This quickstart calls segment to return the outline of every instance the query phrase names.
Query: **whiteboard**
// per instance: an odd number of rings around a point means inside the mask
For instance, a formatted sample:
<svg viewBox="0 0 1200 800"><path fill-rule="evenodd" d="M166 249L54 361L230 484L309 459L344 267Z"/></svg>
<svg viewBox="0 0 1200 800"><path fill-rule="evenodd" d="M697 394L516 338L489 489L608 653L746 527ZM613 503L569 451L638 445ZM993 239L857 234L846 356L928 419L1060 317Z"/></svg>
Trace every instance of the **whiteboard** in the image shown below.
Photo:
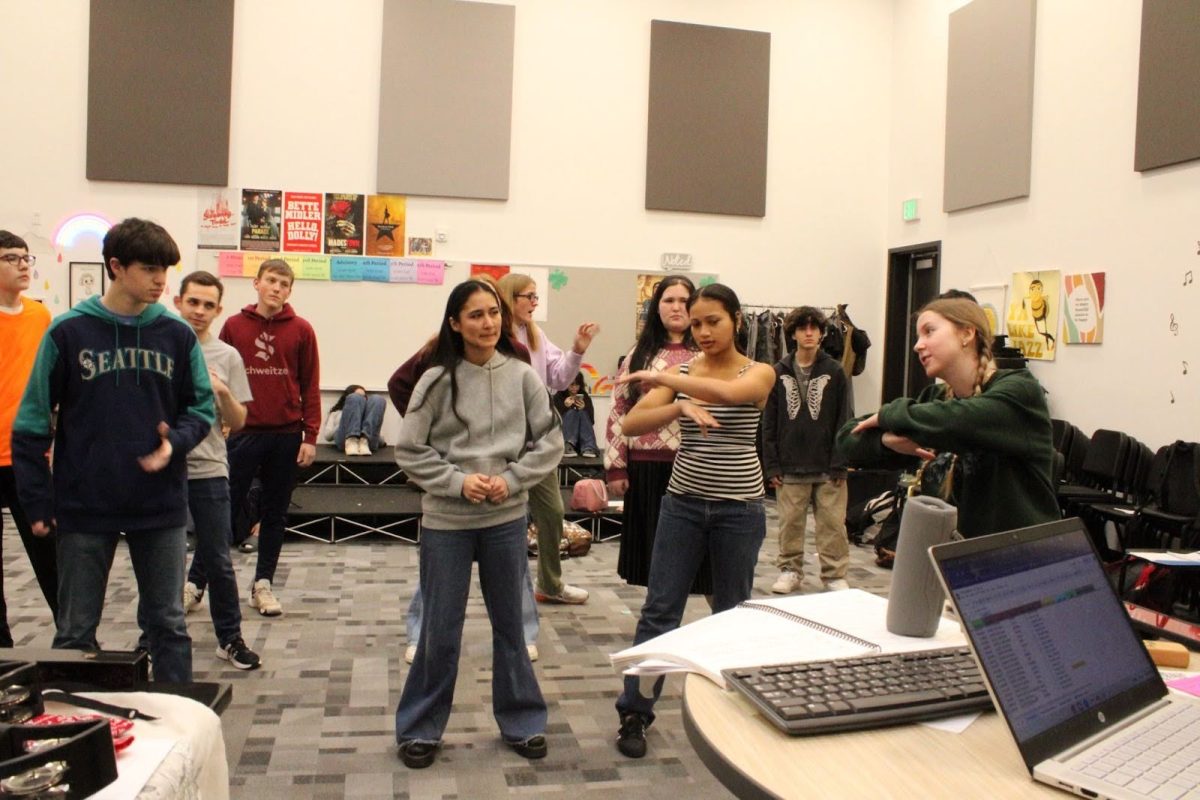
<svg viewBox="0 0 1200 800"><path fill-rule="evenodd" d="M297 280L289 301L298 315L312 323L318 339L321 371L320 386L330 390L357 383L375 391L383 391L392 372L437 332L451 288L470 276L470 262L448 262L443 285ZM538 323L554 343L565 350L571 348L578 325L586 321L599 323L601 329L584 358L589 386L595 377L615 374L618 360L634 345L638 275L660 272L656 270L598 268L512 264L511 271L528 273L536 279L541 308L538 315L546 318ZM225 277L224 319L257 300L250 278ZM213 251L199 251L196 266L216 273ZM494 264L503 262L480 260L476 263ZM707 276L689 275L695 282Z"/></svg>

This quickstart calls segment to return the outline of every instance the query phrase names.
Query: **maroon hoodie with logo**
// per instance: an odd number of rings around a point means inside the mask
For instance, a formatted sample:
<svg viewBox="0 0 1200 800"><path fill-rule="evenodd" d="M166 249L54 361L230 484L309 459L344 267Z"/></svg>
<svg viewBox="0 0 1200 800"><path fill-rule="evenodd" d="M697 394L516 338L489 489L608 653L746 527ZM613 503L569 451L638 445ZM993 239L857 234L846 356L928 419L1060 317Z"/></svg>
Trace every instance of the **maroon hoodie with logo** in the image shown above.
<svg viewBox="0 0 1200 800"><path fill-rule="evenodd" d="M308 322L297 315L289 304L285 304L279 313L269 318L258 314L255 304L250 304L225 322L218 338L236 348L244 361L253 399L247 406L248 412L243 430L247 432L284 432L303 431L303 442L316 444L321 417L318 346L314 330Z"/></svg>

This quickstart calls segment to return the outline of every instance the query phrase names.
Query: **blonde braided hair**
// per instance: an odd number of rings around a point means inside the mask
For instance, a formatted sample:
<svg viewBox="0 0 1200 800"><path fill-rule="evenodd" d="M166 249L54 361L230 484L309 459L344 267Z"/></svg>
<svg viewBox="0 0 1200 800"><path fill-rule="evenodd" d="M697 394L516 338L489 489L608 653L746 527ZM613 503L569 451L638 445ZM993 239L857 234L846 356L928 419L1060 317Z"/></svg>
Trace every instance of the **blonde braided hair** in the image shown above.
<svg viewBox="0 0 1200 800"><path fill-rule="evenodd" d="M927 311L935 313L945 318L961 330L971 330L975 332L974 342L978 365L972 396L979 396L982 392L982 387L997 370L991 348L992 334L989 321L983 309L975 302L965 298L953 297L934 299L921 308L918 315ZM944 399L953 399L953 392L947 383L944 388Z"/></svg>

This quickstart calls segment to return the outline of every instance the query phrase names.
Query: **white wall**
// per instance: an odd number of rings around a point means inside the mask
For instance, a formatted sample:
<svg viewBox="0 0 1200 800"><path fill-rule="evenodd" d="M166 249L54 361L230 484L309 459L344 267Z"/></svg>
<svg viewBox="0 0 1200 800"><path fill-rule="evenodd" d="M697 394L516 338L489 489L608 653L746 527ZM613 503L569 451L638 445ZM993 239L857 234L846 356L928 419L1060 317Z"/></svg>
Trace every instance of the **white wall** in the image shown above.
<svg viewBox="0 0 1200 800"><path fill-rule="evenodd" d="M507 203L410 197L407 225L414 236L445 227L451 236L434 254L458 264L447 279L461 280L468 261L655 269L663 251L692 253L696 270L717 272L750 304L848 303L854 319L874 334L881 319L882 286L873 279L885 261L892 4L883 0L572 0L517 0L511 189ZM334 32L327 3L314 0L258 0L236 3L229 185L320 191L374 191L379 44L371 32L382 16L382 0L340 3ZM644 182L650 21L657 18L772 32L767 211L764 219L645 211ZM0 225L24 234L38 213L46 237L70 214L91 209L114 219L134 214L158 219L178 238L188 270L195 245L195 188L136 184L90 183L84 179L88 29L86 4L59 0L40 3L0 0L6 44L0 51L0 72L10 104L1 157L7 191L0 194ZM415 287L385 286L387 305L376 305L378 287L305 284L296 288L296 310L311 317L332 308L337 319L394 340L398 365L437 325L442 303ZM858 395L868 406L879 393L877 347L869 369L855 382ZM252 298L249 281L232 280L227 310ZM45 279L62 282L66 269L49 254ZM98 258L98 244L91 241L62 259Z"/></svg>
<svg viewBox="0 0 1200 800"><path fill-rule="evenodd" d="M1042 0L1037 11L1032 187L1030 197L948 215L941 213L942 198L948 13L964 4L961 0L896 0L891 89L891 146L887 217L889 247L941 239L943 244L942 287L1008 283L1014 271L1056 269L1066 272L1107 272L1104 344L1060 346L1055 362L1033 362L1032 370L1048 390L1052 414L1068 419L1088 433L1101 427L1127 431L1154 447L1180 438L1200 440L1200 353L1200 286L1182 286L1185 270L1200 271L1200 161L1141 174L1133 172L1141 4L1131 0L1103 3L1103 12L1092 0ZM919 195L923 218L914 224L900 221L901 201ZM1171 334L1168 315L1175 314L1180 334ZM1184 376L1183 362L1191 357L1197 359Z"/></svg>

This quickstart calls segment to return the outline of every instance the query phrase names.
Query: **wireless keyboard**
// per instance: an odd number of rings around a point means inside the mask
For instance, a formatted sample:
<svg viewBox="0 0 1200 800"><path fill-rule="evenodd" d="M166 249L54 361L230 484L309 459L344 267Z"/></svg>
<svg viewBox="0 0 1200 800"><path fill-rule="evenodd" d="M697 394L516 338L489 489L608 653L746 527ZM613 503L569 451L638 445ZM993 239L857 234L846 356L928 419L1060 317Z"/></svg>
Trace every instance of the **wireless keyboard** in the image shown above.
<svg viewBox="0 0 1200 800"><path fill-rule="evenodd" d="M750 699L771 722L789 735L808 735L884 726L990 709L992 705L983 680L967 646L907 653L875 654L830 660L723 670L727 682Z"/></svg>

